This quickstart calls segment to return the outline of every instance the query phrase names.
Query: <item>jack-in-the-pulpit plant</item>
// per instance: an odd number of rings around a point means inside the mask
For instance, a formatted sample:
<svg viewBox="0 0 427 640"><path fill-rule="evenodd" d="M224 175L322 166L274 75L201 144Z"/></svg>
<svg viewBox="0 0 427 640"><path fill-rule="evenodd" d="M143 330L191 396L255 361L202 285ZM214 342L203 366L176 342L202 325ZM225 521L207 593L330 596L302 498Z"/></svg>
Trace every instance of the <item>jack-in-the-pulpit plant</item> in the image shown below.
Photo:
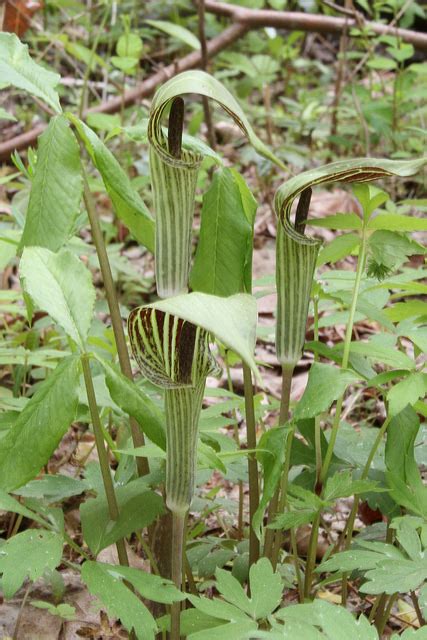
<svg viewBox="0 0 427 640"><path fill-rule="evenodd" d="M167 136L161 125L162 115L180 96L194 92L217 101L233 119L258 152L283 167L281 163L255 134L239 104L220 82L205 72L196 70L182 73L171 79L159 88L152 101L148 126L148 138L150 146L150 168L154 207L156 218L155 245L156 280L157 291L160 297L165 298L185 293L188 287L192 247L192 228L194 212L195 192L200 165L204 156L200 151L179 142L175 149L171 130L175 124L173 120L174 114L170 114ZM176 115L181 121L177 126L176 135L182 135L182 107Z"/></svg>
<svg viewBox="0 0 427 640"><path fill-rule="evenodd" d="M167 432L166 493L166 504L173 513L184 515L188 511L194 492L198 425L207 375L218 373L219 369L210 351L208 332L201 328L176 316L148 307L140 307L131 312L128 322L129 335L134 356L144 376L154 384L165 390L165 412Z"/></svg>

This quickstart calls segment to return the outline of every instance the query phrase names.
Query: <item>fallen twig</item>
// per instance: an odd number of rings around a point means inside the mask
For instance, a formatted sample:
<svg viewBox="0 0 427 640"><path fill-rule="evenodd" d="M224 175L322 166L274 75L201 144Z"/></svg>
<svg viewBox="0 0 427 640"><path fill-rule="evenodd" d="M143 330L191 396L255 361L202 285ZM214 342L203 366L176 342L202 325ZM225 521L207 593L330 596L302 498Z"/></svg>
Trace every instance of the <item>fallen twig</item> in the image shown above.
<svg viewBox="0 0 427 640"><path fill-rule="evenodd" d="M249 29L259 27L276 27L288 30L298 30L322 33L342 33L345 29L355 27L359 29L360 25L356 19L329 16L299 12L292 12L269 10L255 10L212 0L205 0L205 11L231 18L238 24L244 25ZM404 41L412 44L416 48L423 51L427 51L427 34L406 29L398 28L370 21L364 21L364 27L376 35L390 34L400 38Z"/></svg>
<svg viewBox="0 0 427 640"><path fill-rule="evenodd" d="M176 74L186 70L199 67L201 62L201 53L199 49L161 69L136 87L125 92L123 99L123 104L127 106L154 93L157 86ZM38 137L44 130L46 125L43 123L26 132L0 144L0 161L7 161L14 150L22 150L35 143ZM240 24L235 24L224 31L218 36L207 43L207 57L212 57L238 39L247 31L247 26ZM83 114L83 119L90 113L114 113L120 110L122 106L122 97L119 96L85 110Z"/></svg>

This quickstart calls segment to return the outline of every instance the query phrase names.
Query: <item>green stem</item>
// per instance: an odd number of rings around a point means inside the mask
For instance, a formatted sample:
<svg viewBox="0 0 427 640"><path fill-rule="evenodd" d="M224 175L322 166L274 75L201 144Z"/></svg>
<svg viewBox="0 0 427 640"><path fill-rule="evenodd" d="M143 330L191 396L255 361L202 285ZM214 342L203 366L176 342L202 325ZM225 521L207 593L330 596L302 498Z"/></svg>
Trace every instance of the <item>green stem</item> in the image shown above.
<svg viewBox="0 0 427 640"><path fill-rule="evenodd" d="M320 422L320 416L315 416L315 447L316 469L316 489L320 491L320 479L322 467L321 433ZM319 298L316 294L313 299L314 317L314 341L319 342ZM317 361L319 357L317 351L314 352L314 361Z"/></svg>
<svg viewBox="0 0 427 640"><path fill-rule="evenodd" d="M295 364L284 364L282 367L282 377L281 400L279 418L279 426L285 424L289 417L289 412L292 378ZM280 492L280 488L286 474L285 467L282 476L281 481L275 492L270 502L267 521L267 525L271 524L278 511ZM273 546L275 535L275 530L266 528L263 555L272 560Z"/></svg>
<svg viewBox="0 0 427 640"><path fill-rule="evenodd" d="M107 500L110 518L113 521L117 521L119 517L119 510L111 475L107 452L105 447L101 422L99 415L89 362L89 356L85 352L81 357L81 361L89 406L95 438L103 482ZM128 558L124 540L122 539L116 542L119 561L122 566L129 566Z"/></svg>
<svg viewBox="0 0 427 640"><path fill-rule="evenodd" d="M118 356L121 371L128 379L133 380L132 370L123 327L121 315L107 252L98 217L96 211L95 204L88 183L86 174L83 168L84 196L84 200L90 223L92 235L92 239L95 246L98 257L114 334L115 338ZM142 432L137 422L134 418L130 417L130 426L134 448L140 447L145 445L145 440ZM137 457L136 462L139 476L149 474L149 467L147 458Z"/></svg>
<svg viewBox="0 0 427 640"><path fill-rule="evenodd" d="M384 595L383 607L381 613L375 621L375 625L377 629L379 637L382 637L383 632L386 624L391 612L393 606L399 594L395 593L390 596L387 606L385 606L387 596Z"/></svg>
<svg viewBox="0 0 427 640"><path fill-rule="evenodd" d="M172 580L175 584L177 588L181 590L182 586L183 556L185 524L185 514L179 513L173 513L172 538L172 544L171 548L172 558ZM181 606L180 602L174 602L171 607L171 640L180 640L180 616Z"/></svg>
<svg viewBox="0 0 427 640"><path fill-rule="evenodd" d="M291 455L292 446L294 434L294 430L292 427L289 432L286 442L286 448L285 461L280 484L280 497L278 505L278 513L280 514L284 512L287 506L287 493L289 478L289 474ZM277 565L279 555L283 542L283 533L281 530L277 530L275 534L271 560L274 571ZM298 556L294 557L294 562L297 568L298 560Z"/></svg>
<svg viewBox="0 0 427 640"><path fill-rule="evenodd" d="M243 539L243 495L244 497L243 488L243 481L239 479L238 486L239 493L237 533L239 539ZM233 393L234 393L233 383L231 377L230 366L228 360L228 352L225 350L224 358L227 380L228 390ZM235 408L233 412L235 423L233 426L233 435L237 448L240 449L240 441L239 434L237 410Z"/></svg>
<svg viewBox="0 0 427 640"><path fill-rule="evenodd" d="M313 522L312 527L309 543L309 545L306 566L304 586L304 597L309 598L311 593L312 577L316 561L317 548L318 540L318 534L321 514L320 510L316 515Z"/></svg>
<svg viewBox="0 0 427 640"><path fill-rule="evenodd" d="M352 299L344 343L343 356L341 365L343 369L347 368L349 360L350 350L355 316L362 277L365 265L367 242L367 236L364 227L362 233L362 238L359 253L355 282L353 290ZM330 438L322 469L320 480L323 485L327 475L331 462L340 422L342 406L344 399L344 392L337 401L335 415Z"/></svg>
<svg viewBox="0 0 427 640"><path fill-rule="evenodd" d="M254 453L249 453L248 458L249 492L249 515L250 523L249 527L250 531L249 538L249 567L259 559L260 549L259 541L253 528L252 521L259 504L258 464ZM256 432L256 422L255 418L252 376L249 366L243 363L244 392L245 398L245 409L247 436L247 445L250 450L255 450L257 445Z"/></svg>

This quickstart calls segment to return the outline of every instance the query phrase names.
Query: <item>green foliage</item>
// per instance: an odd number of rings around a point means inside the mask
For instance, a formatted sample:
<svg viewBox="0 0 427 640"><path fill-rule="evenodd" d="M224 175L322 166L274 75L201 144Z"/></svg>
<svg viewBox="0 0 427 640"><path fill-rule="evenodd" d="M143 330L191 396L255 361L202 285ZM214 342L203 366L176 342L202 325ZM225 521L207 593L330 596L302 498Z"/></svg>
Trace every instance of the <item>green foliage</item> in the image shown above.
<svg viewBox="0 0 427 640"><path fill-rule="evenodd" d="M296 420L306 419L318 415L324 411L328 410L331 405L345 390L347 386L358 381L358 376L349 370L340 369L331 365L318 363L314 363L309 372L309 377L306 389L301 400L296 408L294 416Z"/></svg>
<svg viewBox="0 0 427 640"><path fill-rule="evenodd" d="M182 42L195 50L200 49L200 43L197 37L190 31L184 27L170 22L159 20L146 20L145 22L151 26L161 31Z"/></svg>
<svg viewBox="0 0 427 640"><path fill-rule="evenodd" d="M78 344L81 350L84 350L92 320L95 301L95 293L90 272L78 258L70 252L65 250L55 254L48 250L40 247L32 247L24 250L20 265L21 280L24 289L38 307L48 312L54 321L61 325L68 336Z"/></svg>
<svg viewBox="0 0 427 640"><path fill-rule="evenodd" d="M133 586L138 594L157 602L170 603L184 599L184 597L171 582L150 574L144 573L138 570L126 567L120 567L97 562L88 561L83 564L82 571L82 578L92 594L97 596L106 608L110 615L117 616L128 631L134 630L138 640L154 640L157 627L156 622L147 608L136 594L132 593L124 583L125 581Z"/></svg>
<svg viewBox="0 0 427 640"><path fill-rule="evenodd" d="M427 490L420 476L414 454L414 444L420 425L419 418L412 407L408 406L393 418L388 428L385 459L387 468L387 480L392 498L400 505L420 516L427 517Z"/></svg>
<svg viewBox="0 0 427 640"><path fill-rule="evenodd" d="M106 383L112 399L123 411L136 419L145 435L155 444L162 449L166 450L165 429L165 422L163 413L151 398L121 373L115 366L98 356L97 359L105 370L106 378Z"/></svg>
<svg viewBox="0 0 427 640"><path fill-rule="evenodd" d="M62 537L56 533L39 529L31 529L18 534L6 541L0 548L0 571L2 588L5 598L11 599L24 582L27 577L33 581L41 577L47 569L55 569L61 562L63 542Z"/></svg>
<svg viewBox="0 0 427 640"><path fill-rule="evenodd" d="M162 514L164 510L162 497L154 492L147 489L147 482L141 478L131 482L124 486L116 486L116 495L119 508L119 517L115 522L110 519L108 503L104 493L99 495L95 498L86 500L80 508L83 536L90 549L95 556L103 549L120 539L125 537L150 525L158 515Z"/></svg>
<svg viewBox="0 0 427 640"><path fill-rule="evenodd" d="M251 598L246 595L239 582L227 571L217 568L216 575L216 587L225 600L215 598L211 600L205 597L187 596L195 608L192 613L188 613L186 623L188 624L191 619L197 620L199 612L205 615L202 619L204 625L210 625L206 630L197 630L188 636L189 640L213 640L228 635L234 638L243 638L257 630L258 626L256 621L264 619L272 613L280 604L282 593L282 587L280 575L274 572L268 559L263 558L251 567L249 579L251 591Z"/></svg>
<svg viewBox="0 0 427 640"><path fill-rule="evenodd" d="M42 66L36 63L30 56L28 50L28 46L21 43L18 37L12 33L0 33L0 88L4 88L10 86L23 90L41 99L56 112L61 112L58 94L55 89L61 77L57 74L47 70Z"/></svg>
<svg viewBox="0 0 427 640"><path fill-rule="evenodd" d="M43 383L22 411L10 430L3 438L0 453L0 487L6 491L10 491L23 485L37 475L42 467L47 462L75 417L78 399L77 391L80 374L80 365L78 357L70 356L62 361Z"/></svg>
<svg viewBox="0 0 427 640"><path fill-rule="evenodd" d="M71 114L66 114L75 127L77 132L85 147L94 165L101 175L107 192L111 199L116 214L126 225L136 240L151 251L154 251L154 221L140 196L133 188L128 177L112 153L94 132L80 120Z"/></svg>
<svg viewBox="0 0 427 640"><path fill-rule="evenodd" d="M37 160L25 222L25 226L21 240L21 247L28 246L40 246L55 251L62 247L72 234L76 218L79 210L82 193L82 182L79 151L79 147L67 121L63 115L52 118L46 130L40 137L38 147Z"/></svg>
<svg viewBox="0 0 427 640"><path fill-rule="evenodd" d="M253 228L257 204L242 177L235 171L224 167L214 173L211 186L204 196L203 202L200 237L193 267L190 277L190 284L193 290L216 295L227 296L240 292L250 293L252 288L252 260Z"/></svg>

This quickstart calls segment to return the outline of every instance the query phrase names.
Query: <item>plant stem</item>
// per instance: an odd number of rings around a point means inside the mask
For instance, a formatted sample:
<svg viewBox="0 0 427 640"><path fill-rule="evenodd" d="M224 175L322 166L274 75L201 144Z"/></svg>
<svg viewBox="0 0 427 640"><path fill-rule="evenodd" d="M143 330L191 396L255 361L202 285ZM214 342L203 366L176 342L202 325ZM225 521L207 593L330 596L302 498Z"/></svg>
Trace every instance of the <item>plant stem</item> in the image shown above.
<svg viewBox="0 0 427 640"><path fill-rule="evenodd" d="M256 458L254 453L249 453L248 458L249 492L249 516L250 520L249 527L250 532L249 537L249 567L259 559L260 549L259 541L253 528L252 521L259 504L259 496L258 467ZM255 450L257 445L256 434L256 422L255 418L252 376L250 368L243 362L244 393L245 397L245 410L247 434L247 445L250 450Z"/></svg>
<svg viewBox="0 0 427 640"><path fill-rule="evenodd" d="M379 637L382 637L383 632L388 619L390 615L391 611L396 599L397 599L398 595L399 594L395 593L390 596L387 606L385 606L386 601L388 597L383 593L383 601L382 606L378 609L382 612L375 621L375 625L377 629Z"/></svg>
<svg viewBox="0 0 427 640"><path fill-rule="evenodd" d="M172 520L172 579L177 588L181 590L182 586L183 554L185 523L185 516L181 513L172 513ZM171 640L179 640L180 636L180 616L181 606L180 602L174 602L171 607Z"/></svg>
<svg viewBox="0 0 427 640"><path fill-rule="evenodd" d="M294 429L290 428L286 443L286 448L285 461L280 484L280 498L277 512L280 514L285 511L287 504L287 491L288 485L290 464L292 445L294 434ZM283 533L281 530L277 530L275 534L271 560L274 571L276 568L280 551L283 541ZM294 562L297 567L298 561L298 556L294 557Z"/></svg>
<svg viewBox="0 0 427 640"><path fill-rule="evenodd" d="M356 273L355 283L353 290L352 299L344 343L343 357L341 365L343 369L347 368L348 364L355 316L363 271L364 271L367 245L367 236L363 227ZM331 435L328 446L323 465L320 479L323 484L327 476L331 462L340 422L342 406L344 399L344 392L337 401L335 415Z"/></svg>
<svg viewBox="0 0 427 640"><path fill-rule="evenodd" d="M320 510L316 515L313 522L312 527L309 543L306 565L305 577L304 586L304 597L309 598L311 593L312 577L316 561L317 548L318 540L318 534L321 514Z"/></svg>
<svg viewBox="0 0 427 640"><path fill-rule="evenodd" d="M107 452L104 443L102 427L97 405L90 367L89 358L88 354L84 353L81 357L81 361L92 422L101 471L103 482L108 504L109 514L112 521L117 521L119 516L119 510L111 475ZM122 566L129 566L128 558L124 540L122 539L116 542L119 561Z"/></svg>
<svg viewBox="0 0 427 640"><path fill-rule="evenodd" d="M99 262L113 329L121 372L132 381L133 379L132 371L117 297L107 252L99 221L97 215L95 205L88 183L86 174L83 168L84 200L90 223L93 242L95 246ZM137 422L134 418L130 417L130 426L134 448L140 447L145 445L145 441L144 436ZM149 467L147 459L142 457L136 457L138 475L147 475L149 472Z"/></svg>
<svg viewBox="0 0 427 640"><path fill-rule="evenodd" d="M243 536L243 481L239 480L238 484L239 494L238 517L238 523L237 528L238 538L242 540ZM226 372L228 388L230 392L234 393L233 383L231 378L230 367L228 360L227 350L225 353L224 360ZM235 423L233 426L233 434L236 445L240 450L240 443L238 423L238 418L236 409L234 409L233 412Z"/></svg>
<svg viewBox="0 0 427 640"><path fill-rule="evenodd" d="M411 600L413 604L417 617L420 627L427 625L423 615L423 614L419 605L418 599L414 591L412 590L411 589L410 594Z"/></svg>
<svg viewBox="0 0 427 640"><path fill-rule="evenodd" d="M282 377L281 400L279 418L279 427L288 421L289 414L290 399L292 379L295 364L286 364L282 366ZM275 516L278 511L281 483L284 482L285 468L280 483L273 497L270 502L268 513L267 524L271 524ZM274 529L266 529L265 536L263 556L272 559L273 545L275 534Z"/></svg>
<svg viewBox="0 0 427 640"><path fill-rule="evenodd" d="M322 466L321 434L320 421L320 416L315 416L315 447L316 469L316 491L320 492L321 488L320 478L321 474ZM313 298L314 320L314 341L319 342L319 296L315 294ZM318 360L317 350L314 354L314 361Z"/></svg>

